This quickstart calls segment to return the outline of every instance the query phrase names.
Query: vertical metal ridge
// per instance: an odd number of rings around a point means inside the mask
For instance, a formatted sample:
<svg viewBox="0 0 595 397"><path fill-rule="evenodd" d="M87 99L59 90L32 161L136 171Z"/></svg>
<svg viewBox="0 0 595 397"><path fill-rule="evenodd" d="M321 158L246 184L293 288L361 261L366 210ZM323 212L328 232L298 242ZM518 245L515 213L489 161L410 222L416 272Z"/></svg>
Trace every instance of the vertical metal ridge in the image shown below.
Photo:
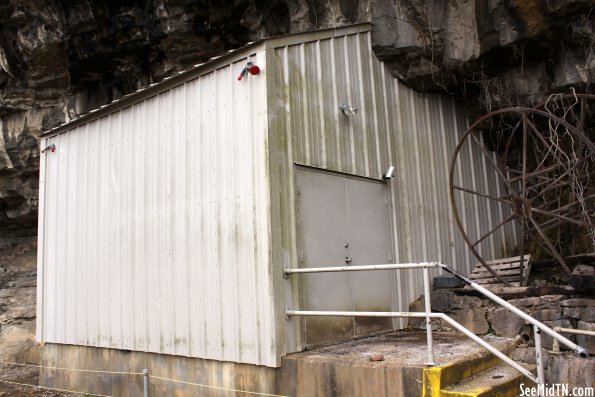
<svg viewBox="0 0 595 397"><path fill-rule="evenodd" d="M244 269L247 265L242 259L244 256L245 241L240 238L234 239L233 233L231 243L240 244L237 250L231 252L231 262L234 266L231 272L233 276L233 287L234 293L232 302L234 323L233 328L235 343L235 350L234 354L237 359L241 360L245 359L243 356L244 347L243 334L241 324L243 320L242 315L242 303L244 296L237 291L240 287ZM234 183L234 198L232 210L232 218L239 227L245 228L245 222L243 217L241 203L239 200L239 192L248 192L249 190L245 185L246 177L243 172L247 169L242 165L246 163L246 156L245 151L241 151L237 156L234 156L234 169L238 169L238 174L237 183ZM229 122L231 125L229 129L232 133L231 140L237 140L240 147L247 147L245 140L246 135L243 130L242 126L237 123L237 119L242 120L246 119L245 110L245 104L236 91L236 86L231 84L232 109L237 108L241 117L230 118ZM227 69L227 76L233 82L233 67L231 64ZM252 78L249 82L251 92L254 87L254 81Z"/></svg>
<svg viewBox="0 0 595 397"><path fill-rule="evenodd" d="M112 342L112 346L123 346L123 285L123 268L124 264L123 257L123 252L125 245L123 242L123 230L126 226L126 222L124 219L123 206L125 202L123 181L123 172L128 156L123 156L122 147L122 113L126 110L120 110L116 115L116 138L113 150L115 154L112 176L114 187L115 208L114 215L114 226L115 232L111 235L114 240L116 258L115 262L116 268L117 287L115 297L113 300L113 307L109 310L115 313L116 330L112 332L118 337L115 343ZM123 226L116 227L119 224Z"/></svg>
<svg viewBox="0 0 595 397"><path fill-rule="evenodd" d="M421 209L422 218L420 222L420 230L416 240L421 242L421 247L418 255L422 256L414 259L416 261L428 261L427 235L426 227L425 206L427 201L424 196L423 186L424 178L422 174L425 168L421 160L420 145L420 129L417 121L423 120L423 107L419 102L424 103L423 99L421 99L419 94L415 93L410 96L410 106L417 119L411 120L411 128L413 144L413 153L416 161L414 167L416 173L416 177L413 181L417 195L416 199L418 204L418 209Z"/></svg>
<svg viewBox="0 0 595 397"><path fill-rule="evenodd" d="M259 270L260 258L260 230L258 222L260 218L257 208L255 214L252 220L252 231L253 235L258 237L253 240L253 246L251 256L254 276L253 281L255 294L254 309L254 325L256 337L256 356L258 362L266 362L266 357L264 350L263 341L264 319L260 310L261 306L260 294L259 293L262 289L260 281L260 274ZM250 135L250 146L252 149L252 164L258 164L260 149L258 142L254 135ZM253 199L255 203L260 202L261 196L258 184L258 180L254 175L251 179L251 185L254 195ZM251 123L252 130L255 131L258 129L258 124L256 119L252 118ZM254 102L249 101L250 113L253 114L255 106ZM288 101L287 105L289 108L292 104ZM292 139L291 134L288 139Z"/></svg>
<svg viewBox="0 0 595 397"><path fill-rule="evenodd" d="M454 264L455 268L460 271L464 271L466 269L462 268L466 265L470 268L472 267L468 264L470 261L470 253L466 246L459 232L458 238L460 250L464 252L464 256L465 260L462 264L458 261ZM456 145L461 139L465 129L461 130L460 125L457 125L456 111L453 111L452 116L452 125L455 136L455 140L454 145ZM458 179L452 182L460 185L462 181L461 179L463 175L463 161L457 161L456 166L456 176L458 176ZM461 212L461 221L465 226L467 223L467 213L466 209ZM464 199L460 193L459 196L459 202L462 203ZM464 159L464 150L461 150L461 158Z"/></svg>
<svg viewBox="0 0 595 397"><path fill-rule="evenodd" d="M389 98L390 88L392 85L387 82L387 78L393 84L392 76L388 76L383 63L378 62L380 83L382 94L382 107L384 114L387 164L385 166L393 166L397 165L393 156L396 151L389 126L397 124L391 118L389 110ZM397 224L397 215L400 210L400 204L398 201L398 189L400 171L396 169L395 179L395 183L389 186L390 201L391 225L393 244L392 261L398 263L400 260L401 241L400 243L401 234ZM393 271L391 274L392 281L394 288L392 288L393 310L398 311L402 311L403 307L403 302L401 294L401 271ZM397 329L404 328L404 321L401 319L393 319L393 327ZM369 36L369 46L371 39Z"/></svg>
<svg viewBox="0 0 595 397"><path fill-rule="evenodd" d="M480 234L479 238L489 231L493 229L492 205L493 203L484 199L485 217L485 222L482 223L484 227L480 229ZM495 244L494 239L489 239L484 241L487 246L487 250L489 250L489 252L484 251L484 256L490 259L495 259ZM487 194L491 194L491 191L489 183L488 178L483 178L479 177L480 181L483 182L483 192ZM481 156L481 162L480 164L483 175L487 175L487 167L486 160L485 156ZM480 138L481 143L484 144L483 134ZM497 238L497 235L492 236ZM485 226L487 222L487 229Z"/></svg>
<svg viewBox="0 0 595 397"><path fill-rule="evenodd" d="M202 330L205 325L202 321L204 310L203 301L191 293L191 286L204 291L203 278L197 279L199 263L197 249L202 243L200 236L201 226L197 219L198 207L202 204L198 199L196 190L202 182L194 182L194 176L192 172L196 168L195 163L204 156L204 145L200 144L202 133L198 127L200 103L200 96L194 95L197 79L185 83L185 131L184 142L186 147L184 160L186 170L184 183L186 187L185 194L185 209L183 216L187 218L186 227L185 255L186 271L185 289L188 293L186 310L188 342L188 356L204 356L204 343L202 343ZM190 241L193 236L197 241Z"/></svg>
<svg viewBox="0 0 595 397"><path fill-rule="evenodd" d="M174 97L171 116L172 122L172 190L172 239L173 245L172 249L173 269L173 304L174 316L173 349L175 354L188 355L189 351L187 310L188 300L187 279L188 275L187 268L188 264L185 259L187 238L186 231L186 217L183 213L186 195L186 139L185 135L187 119L186 111L187 83L179 88L179 92Z"/></svg>
<svg viewBox="0 0 595 397"><path fill-rule="evenodd" d="M325 106L325 100L323 97L323 80L321 63L322 63L321 57L320 40L315 42L316 66L317 93L318 97L318 113L319 125L316 126L319 128L318 135L321 147L320 149L321 157L320 163L323 168L327 168L327 154L326 141L325 137L327 133L326 131L325 118L323 113Z"/></svg>
<svg viewBox="0 0 595 397"><path fill-rule="evenodd" d="M506 231L511 225L505 225L500 229L501 242L504 252L499 253L502 255L509 255L509 250L508 243L506 235L507 235ZM498 197L502 197L502 190L503 186L502 186L500 181L496 180L494 183L494 190L497 196ZM505 213L503 206L496 204L497 208L498 214L497 218L502 220L510 214ZM493 161L497 162L496 154L494 151L493 156Z"/></svg>
<svg viewBox="0 0 595 397"><path fill-rule="evenodd" d="M376 158L376 162L374 172L369 173L373 177L377 177L382 175L383 157L381 153L381 146L390 146L390 140L388 137L384 145L381 144L379 128L380 123L379 118L379 112L386 114L386 106L379 106L379 102L386 101L384 89L384 85L381 89L377 89L377 80L385 85L384 76L380 75L378 68L380 64L375 58L375 56L371 49L372 49L370 32L362 33L367 47L363 53L368 59L368 67L370 71L370 88L372 101L373 117L374 145ZM386 134L386 129L384 131Z"/></svg>
<svg viewBox="0 0 595 397"><path fill-rule="evenodd" d="M305 44L303 43L299 45L300 67L300 73L302 76L302 81L300 85L302 90L301 94L302 106L301 110L302 110L303 125L305 130L304 137L304 145L305 161L309 163L311 155L310 145L310 141L309 137L311 133L309 120L309 116L310 108L307 101L308 96L306 78Z"/></svg>
<svg viewBox="0 0 595 397"><path fill-rule="evenodd" d="M402 88L405 92L404 86L397 79L393 79L393 83L391 85L395 102L394 107L394 122L392 130L395 131L395 150L394 155L396 171L395 179L398 183L398 189L395 187L395 202L399 203L399 221L402 225L403 233L399 233L404 240L400 245L399 261L405 261L410 262L413 255L412 250L412 239L410 227L411 222L409 214L409 203L408 199L405 195L407 185L406 174L407 176L405 149L403 142L405 134L403 119L403 102L401 99ZM408 272L398 272L396 279L398 283L396 287L399 292L399 301L400 307L404 310L409 302L409 296L406 292L406 287L409 279ZM400 231L399 224L395 223L394 229ZM398 323L403 326L405 322ZM387 77L392 80L392 75Z"/></svg>
<svg viewBox="0 0 595 397"><path fill-rule="evenodd" d="M345 159L345 165L344 172L350 172L353 174L357 174L357 165L355 151L356 153L355 144L355 133L353 123L348 120L347 119L349 135L348 145L345 145L349 148L348 155ZM342 36L343 48L342 48L344 57L343 62L344 62L343 66L345 71L345 77L346 95L345 101L353 102L351 79L349 54L348 37L346 36ZM351 164L350 168L347 167ZM348 103L346 104L350 105L352 104Z"/></svg>
<svg viewBox="0 0 595 397"><path fill-rule="evenodd" d="M441 227L435 227L429 226L432 231L433 236L435 240L435 249L433 257L443 258L442 243L440 236L443 232L442 227L445 226L440 217L442 213L439 207L439 198L437 180L444 180L444 174L439 171L445 171L448 167L441 167L440 169L436 167L436 158L437 154L434 149L435 141L440 139L441 131L435 126L436 122L436 118L432 118L429 102L433 97L427 96L424 98L425 114L425 119L426 133L425 131L426 146L429 150L429 178L433 211L430 221L430 225L438 225ZM442 190L442 197L448 197L446 190Z"/></svg>
<svg viewBox="0 0 595 397"><path fill-rule="evenodd" d="M162 322L168 326L162 326L161 331L166 331L164 336L165 351L172 353L175 351L174 341L175 327L175 309L173 300L174 284L174 272L172 238L173 232L172 215L173 209L172 190L173 170L172 147L173 143L172 124L171 118L173 107L172 90L169 90L165 96L166 102L164 118L165 128L159 133L166 138L165 140L164 155L165 159L164 188L164 194L162 197L162 206L166 209L163 214L163 219L160 223L166 225L166 232L168 237L160 239L164 242L164 264L167 271L162 276L165 281L164 306L165 312L164 316L167 320Z"/></svg>
<svg viewBox="0 0 595 397"><path fill-rule="evenodd" d="M402 257L398 260L404 260L408 262L412 261L411 247L412 247L410 230L409 203L405 196L406 186L406 166L405 148L403 142L405 132L403 122L403 108L401 98L401 83L395 78L392 85L394 89L395 106L394 117L395 117L393 131L395 131L395 141L396 149L394 154L396 170L395 177L399 184L399 190L395 192L396 196L395 201L401 203L399 206L400 210L400 221L404 223L403 228L406 231L403 233L405 241L400 245L402 247ZM395 223L395 229L398 225Z"/></svg>
<svg viewBox="0 0 595 397"><path fill-rule="evenodd" d="M77 144L80 134L77 134L69 143L66 155L67 172L65 191L64 195L66 199L65 205L67 209L64 232L65 242L67 246L66 250L64 268L64 278L65 284L74 285L74 288L64 289L64 305L63 310L72 314L64 319L64 340L76 340L74 333L76 325L76 312L74 304L75 302L72 295L76 292L76 281L73 277L76 271L76 230L75 230L77 218L75 213L77 205L75 186L76 182L78 164L76 158Z"/></svg>
<svg viewBox="0 0 595 397"><path fill-rule="evenodd" d="M58 268L57 275L61 283L66 283L68 279L68 267L70 267L69 259L71 258L71 252L68 239L68 221L72 218L69 209L71 197L69 189L71 184L68 178L69 170L68 164L70 153L70 141L66 139L65 143L61 143L62 149L59 158L59 172L67 175L60 186L63 193L60 204L62 215L58 223L58 232L61 238L60 262L64 264ZM66 289L58 288L56 301L58 310L65 313L68 309L67 298L68 293ZM68 340L68 318L64 317L61 322L57 326L57 333L62 342Z"/></svg>
<svg viewBox="0 0 595 397"><path fill-rule="evenodd" d="M120 312L119 319L120 345L125 346L128 350L131 347L129 334L130 320L129 310L130 306L130 296L131 290L134 286L130 284L132 280L129 269L131 263L129 256L130 240L131 230L128 215L132 209L129 208L130 202L129 191L132 187L128 178L128 174L130 166L131 156L128 146L128 129L126 125L127 121L131 116L130 108L125 108L120 111L119 120L119 134L120 180L121 185L120 192L120 200L118 201L119 213L116 222L124 225L118 230L119 248L119 269L121 277L119 285L119 306Z"/></svg>
<svg viewBox="0 0 595 397"><path fill-rule="evenodd" d="M336 74L339 73L337 66L336 52L338 45L336 44L337 39L333 37L329 40L330 50L330 62L332 74L330 78L332 83L331 88L332 101L331 105L332 119L334 122L335 146L336 166L336 170L340 171L344 171L343 156L343 147L341 139L341 130L340 113L337 107L340 105L337 81Z"/></svg>
<svg viewBox="0 0 595 397"><path fill-rule="evenodd" d="M470 201L473 204L464 206L467 216L465 227L469 234L471 239L478 239L481 235L481 230L480 219L482 216L479 211L479 203L477 195L474 195L467 199L467 205ZM471 189L478 192L478 182L475 171L475 158L473 148L471 141L468 141L466 147L467 162L468 162L466 182L471 184ZM466 119L463 131L467 130L469 124Z"/></svg>
<svg viewBox="0 0 595 397"><path fill-rule="evenodd" d="M354 72L356 76L356 89L359 93L359 103L358 105L361 110L356 116L362 121L357 123L358 129L358 134L361 138L362 143L363 165L363 170L358 172L362 172L364 176L371 177L372 175L370 169L370 158L368 136L369 136L368 127L368 112L373 113L375 109L370 109L365 93L366 89L362 83L366 80L363 72L362 49L361 47L360 32L348 38L355 42L355 52L352 56L356 58ZM360 163L354 158L356 164Z"/></svg>
<svg viewBox="0 0 595 397"><path fill-rule="evenodd" d="M447 110L445 108L444 103L452 104L453 98L448 101L438 101L439 107L438 111L439 115L440 131L442 131L441 138L441 144L443 151L443 165L445 165L445 172L448 172L450 156L449 155L448 149L454 146L448 142L447 137L450 133L450 132L446 125L444 115ZM446 219L448 226L448 234L447 245L449 253L449 264L453 264L456 263L455 233L455 226L452 212L453 210L451 201L447 198L445 201L447 206ZM448 174L445 181L444 180L446 190L448 188ZM448 192L446 192L446 197L448 197Z"/></svg>

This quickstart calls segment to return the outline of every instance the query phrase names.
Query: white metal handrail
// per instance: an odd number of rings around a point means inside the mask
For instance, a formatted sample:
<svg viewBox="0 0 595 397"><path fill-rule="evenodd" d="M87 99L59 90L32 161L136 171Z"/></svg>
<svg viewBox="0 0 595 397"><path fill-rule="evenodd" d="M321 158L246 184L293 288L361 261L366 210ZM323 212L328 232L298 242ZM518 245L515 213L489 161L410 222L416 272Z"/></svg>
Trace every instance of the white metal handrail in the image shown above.
<svg viewBox="0 0 595 397"><path fill-rule="evenodd" d="M353 271L386 270L397 270L423 268L424 292L424 312L373 312L351 311L307 311L287 309L285 315L289 319L293 316L330 316L353 317L384 317L407 318L426 318L426 324L428 352L426 365L435 365L433 350L433 341L431 319L434 318L443 320L508 364L519 372L539 385L545 385L541 338L542 331L553 337L555 342L562 343L572 349L581 357L587 357L588 353L585 349L572 342L554 330L530 316L478 284L470 280L444 264L437 262L428 262L424 263L386 264L379 265L322 267L314 268L284 268L284 277L296 274ZM534 329L537 367L537 376L495 348L444 313L435 313L431 312L429 268L440 268L450 273L488 298L532 324Z"/></svg>
<svg viewBox="0 0 595 397"><path fill-rule="evenodd" d="M564 328L559 326L554 326L553 330L560 333L565 333L576 334L580 335L593 336L595 337L595 331L594 331L579 329ZM555 352L560 352L560 348L559 343L557 339L553 340L552 350Z"/></svg>

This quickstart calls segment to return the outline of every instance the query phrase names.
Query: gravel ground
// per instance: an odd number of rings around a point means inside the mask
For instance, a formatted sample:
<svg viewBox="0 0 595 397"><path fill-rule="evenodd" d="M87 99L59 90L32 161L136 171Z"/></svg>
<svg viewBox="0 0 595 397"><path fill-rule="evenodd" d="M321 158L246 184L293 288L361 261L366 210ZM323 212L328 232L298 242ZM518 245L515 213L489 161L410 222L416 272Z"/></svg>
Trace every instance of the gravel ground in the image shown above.
<svg viewBox="0 0 595 397"><path fill-rule="evenodd" d="M0 382L0 397L58 397L69 397L80 396L80 394L65 393L52 391L28 386L21 386ZM34 367L0 365L0 380L4 380L13 382L37 385L39 380L39 369Z"/></svg>

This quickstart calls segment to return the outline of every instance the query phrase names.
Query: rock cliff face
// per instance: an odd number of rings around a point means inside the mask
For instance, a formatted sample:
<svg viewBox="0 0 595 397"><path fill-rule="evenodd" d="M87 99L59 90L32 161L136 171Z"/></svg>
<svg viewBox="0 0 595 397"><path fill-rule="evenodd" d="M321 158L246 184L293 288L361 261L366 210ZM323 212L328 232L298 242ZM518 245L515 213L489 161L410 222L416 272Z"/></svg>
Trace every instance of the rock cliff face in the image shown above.
<svg viewBox="0 0 595 397"><path fill-rule="evenodd" d="M540 102L550 93L574 87L587 91L595 76L594 35L595 15L591 0L298 0L237 0L222 2L179 0L5 0L0 6L0 238L30 236L36 234L38 153L37 140L42 131L178 71L250 41L269 36L368 21L373 24L373 43L377 56L388 63L394 75L418 90L451 92L467 100L475 114L502 106Z"/></svg>

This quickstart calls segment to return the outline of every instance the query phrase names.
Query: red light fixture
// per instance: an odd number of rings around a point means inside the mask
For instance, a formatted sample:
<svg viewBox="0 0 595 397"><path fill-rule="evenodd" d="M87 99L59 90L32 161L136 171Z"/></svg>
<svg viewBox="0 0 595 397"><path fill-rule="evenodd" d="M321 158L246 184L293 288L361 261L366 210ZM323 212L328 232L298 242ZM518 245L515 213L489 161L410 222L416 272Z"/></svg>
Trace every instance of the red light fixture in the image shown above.
<svg viewBox="0 0 595 397"><path fill-rule="evenodd" d="M249 73L252 75L258 75L260 72L260 68L256 65L252 65L249 70Z"/></svg>
<svg viewBox="0 0 595 397"><path fill-rule="evenodd" d="M258 75L260 72L260 68L252 62L248 62L246 66L243 69L238 77L238 81L241 81L248 73L252 75Z"/></svg>

